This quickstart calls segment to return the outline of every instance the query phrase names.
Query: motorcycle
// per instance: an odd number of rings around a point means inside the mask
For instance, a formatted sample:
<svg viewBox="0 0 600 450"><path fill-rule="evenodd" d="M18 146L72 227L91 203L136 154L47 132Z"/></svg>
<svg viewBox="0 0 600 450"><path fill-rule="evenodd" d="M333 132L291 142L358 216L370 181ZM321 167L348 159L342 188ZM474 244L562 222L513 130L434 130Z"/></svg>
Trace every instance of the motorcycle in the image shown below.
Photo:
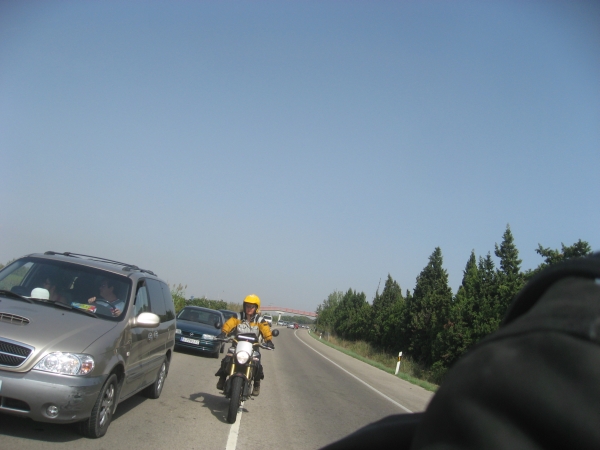
<svg viewBox="0 0 600 450"><path fill-rule="evenodd" d="M272 350L271 348L260 342L255 334L251 333L241 333L234 337L229 337L221 341L234 343L235 347L230 348L229 352L233 352L231 359L227 368L228 376L223 391L226 397L230 400L227 417L227 422L233 424L236 420L238 410L242 402L251 397L255 376L257 375L260 361L260 354L257 350L257 348ZM273 333L274 337L279 333Z"/></svg>

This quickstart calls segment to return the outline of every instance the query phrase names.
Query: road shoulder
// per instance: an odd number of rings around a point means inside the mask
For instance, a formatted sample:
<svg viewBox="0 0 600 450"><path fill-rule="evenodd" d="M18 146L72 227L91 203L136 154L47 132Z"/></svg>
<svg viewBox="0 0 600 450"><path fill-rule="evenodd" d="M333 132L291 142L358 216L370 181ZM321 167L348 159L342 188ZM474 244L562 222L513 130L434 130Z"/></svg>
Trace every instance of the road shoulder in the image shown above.
<svg viewBox="0 0 600 450"><path fill-rule="evenodd" d="M295 332L297 338L310 347L374 389L398 403L412 412L420 412L425 410L434 393L430 392L419 386L410 383L395 376L326 345L318 340L314 339L305 331Z"/></svg>

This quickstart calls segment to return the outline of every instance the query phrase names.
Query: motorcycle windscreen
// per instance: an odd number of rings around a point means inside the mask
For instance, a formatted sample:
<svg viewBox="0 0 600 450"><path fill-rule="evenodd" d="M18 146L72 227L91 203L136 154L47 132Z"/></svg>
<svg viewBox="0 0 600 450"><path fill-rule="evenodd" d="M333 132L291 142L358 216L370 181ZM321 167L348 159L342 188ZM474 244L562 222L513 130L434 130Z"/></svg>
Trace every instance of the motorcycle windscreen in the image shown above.
<svg viewBox="0 0 600 450"><path fill-rule="evenodd" d="M257 340L257 336L253 333L241 333L237 335L238 342L239 341L255 342Z"/></svg>
<svg viewBox="0 0 600 450"><path fill-rule="evenodd" d="M238 343L236 347L236 353L245 352L249 355L252 355L252 347L253 347L251 342L243 341L238 342Z"/></svg>

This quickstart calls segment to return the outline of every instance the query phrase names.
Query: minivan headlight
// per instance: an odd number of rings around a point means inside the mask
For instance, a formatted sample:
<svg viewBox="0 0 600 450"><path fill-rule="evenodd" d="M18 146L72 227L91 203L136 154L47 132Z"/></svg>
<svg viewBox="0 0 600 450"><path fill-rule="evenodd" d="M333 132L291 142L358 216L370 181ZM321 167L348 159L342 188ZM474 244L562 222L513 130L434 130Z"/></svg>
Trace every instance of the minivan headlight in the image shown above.
<svg viewBox="0 0 600 450"><path fill-rule="evenodd" d="M81 376L89 374L94 369L94 360L90 355L70 353L54 352L47 355L34 366L34 369L37 370L60 374Z"/></svg>

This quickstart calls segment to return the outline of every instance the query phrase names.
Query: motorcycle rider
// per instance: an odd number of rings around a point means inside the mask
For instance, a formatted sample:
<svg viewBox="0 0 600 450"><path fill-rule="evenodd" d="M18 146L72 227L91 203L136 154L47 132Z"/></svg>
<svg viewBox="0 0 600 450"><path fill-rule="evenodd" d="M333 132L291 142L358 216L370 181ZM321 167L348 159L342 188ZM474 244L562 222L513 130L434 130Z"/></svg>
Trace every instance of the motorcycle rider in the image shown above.
<svg viewBox="0 0 600 450"><path fill-rule="evenodd" d="M260 300L258 296L251 294L244 299L242 311L235 316L230 317L223 325L220 333L217 338L222 339L232 332L236 333L253 333L258 337L261 335L267 347L274 349L272 338L271 330L267 322L263 320L259 314L260 308ZM231 347L221 362L221 367L214 376L220 376L217 385L217 389L222 390L224 387L227 375L226 371L233 354ZM261 381L264 377L263 368L259 358L258 370L254 381L252 395L257 397L260 392L260 385Z"/></svg>

